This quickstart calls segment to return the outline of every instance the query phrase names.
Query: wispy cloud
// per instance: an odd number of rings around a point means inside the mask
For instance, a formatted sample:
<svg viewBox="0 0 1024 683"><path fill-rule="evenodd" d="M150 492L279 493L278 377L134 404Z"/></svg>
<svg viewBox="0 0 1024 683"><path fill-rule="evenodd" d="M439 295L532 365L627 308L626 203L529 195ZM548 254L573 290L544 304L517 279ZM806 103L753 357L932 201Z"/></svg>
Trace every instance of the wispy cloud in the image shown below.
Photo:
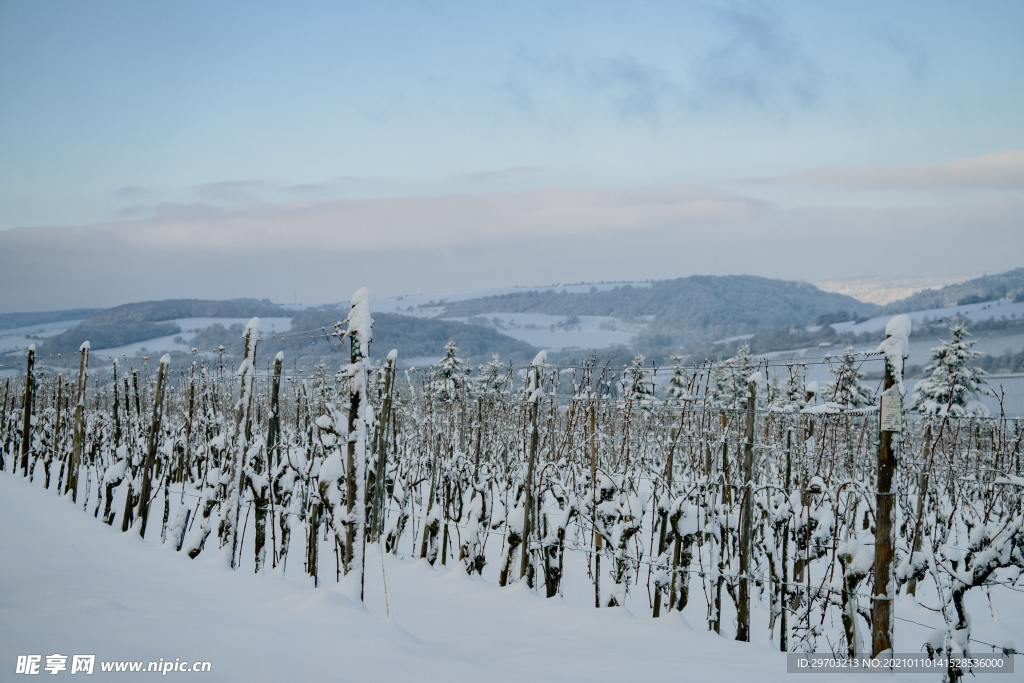
<svg viewBox="0 0 1024 683"><path fill-rule="evenodd" d="M714 8L710 11L723 36L719 43L696 61L693 70L695 82L694 105L704 108L715 108L723 104L740 103L767 109L784 109L812 104L821 97L824 85L824 75L796 38L788 34L779 15L760 5L746 7Z"/></svg>
<svg viewBox="0 0 1024 683"><path fill-rule="evenodd" d="M138 185L125 185L114 190L113 195L116 199L127 201L141 201L154 195L155 191L151 188Z"/></svg>
<svg viewBox="0 0 1024 683"><path fill-rule="evenodd" d="M570 190L554 189L520 192L335 201L293 206L264 206L206 212L193 207L182 216L166 211L150 220L97 226L109 239L155 248L227 248L244 243L249 248L278 249L285 243L292 248L370 250L505 242L568 235L590 236L610 231L633 233L676 225L711 226L718 220L765 209L764 202L693 188L672 188L652 190Z"/></svg>
<svg viewBox="0 0 1024 683"><path fill-rule="evenodd" d="M879 31L878 38L880 44L895 55L902 62L906 69L907 75L912 82L919 83L927 77L930 64L929 55L921 44L890 28L884 28Z"/></svg>
<svg viewBox="0 0 1024 683"><path fill-rule="evenodd" d="M267 192L272 190L272 185L268 181L259 179L233 179L202 183L193 187L194 194L202 200L216 203L239 204L256 202L264 198Z"/></svg>
<svg viewBox="0 0 1024 683"><path fill-rule="evenodd" d="M521 165L492 169L487 169L467 172L455 175L452 180L474 183L489 184L520 180L535 177L545 170L543 166L529 165Z"/></svg>
<svg viewBox="0 0 1024 683"><path fill-rule="evenodd" d="M589 54L565 51L518 50L514 73L503 80L497 88L500 102L522 113L537 114L550 103L539 93L550 92L595 101L623 122L659 125L672 114L709 113L754 107L758 111L782 114L816 105L825 96L826 76L800 40L789 33L782 15L759 4L733 7L709 7L701 16L707 27L707 41L699 47L681 43L674 46L674 55L656 57L631 49Z"/></svg>
<svg viewBox="0 0 1024 683"><path fill-rule="evenodd" d="M940 190L1024 190L1024 150L1015 149L939 163L891 167L823 168L792 175L753 179L752 182L775 184L797 184L849 190L935 191Z"/></svg>

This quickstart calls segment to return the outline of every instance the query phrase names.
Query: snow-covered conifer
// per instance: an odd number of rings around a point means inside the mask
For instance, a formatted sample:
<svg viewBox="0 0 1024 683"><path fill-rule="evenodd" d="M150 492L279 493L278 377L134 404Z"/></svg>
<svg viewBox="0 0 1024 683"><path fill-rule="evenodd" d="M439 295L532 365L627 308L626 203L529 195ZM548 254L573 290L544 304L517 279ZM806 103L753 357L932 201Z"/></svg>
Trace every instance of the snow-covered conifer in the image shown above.
<svg viewBox="0 0 1024 683"><path fill-rule="evenodd" d="M958 324L950 328L950 339L932 349L931 360L925 369L926 377L917 383L912 394L912 408L921 413L933 416L984 416L988 414L987 408L976 399L983 383L983 371L972 366L971 362L981 354L973 350L974 343L964 325Z"/></svg>

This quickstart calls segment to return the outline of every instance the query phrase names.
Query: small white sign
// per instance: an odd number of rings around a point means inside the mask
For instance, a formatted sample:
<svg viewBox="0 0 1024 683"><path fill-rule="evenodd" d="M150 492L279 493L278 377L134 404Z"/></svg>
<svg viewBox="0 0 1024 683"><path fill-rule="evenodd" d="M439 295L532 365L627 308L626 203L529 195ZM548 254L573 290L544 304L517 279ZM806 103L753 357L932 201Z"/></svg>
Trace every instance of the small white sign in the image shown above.
<svg viewBox="0 0 1024 683"><path fill-rule="evenodd" d="M903 424L903 399L901 394L897 391L890 391L881 393L880 414L880 431L898 432L902 432Z"/></svg>

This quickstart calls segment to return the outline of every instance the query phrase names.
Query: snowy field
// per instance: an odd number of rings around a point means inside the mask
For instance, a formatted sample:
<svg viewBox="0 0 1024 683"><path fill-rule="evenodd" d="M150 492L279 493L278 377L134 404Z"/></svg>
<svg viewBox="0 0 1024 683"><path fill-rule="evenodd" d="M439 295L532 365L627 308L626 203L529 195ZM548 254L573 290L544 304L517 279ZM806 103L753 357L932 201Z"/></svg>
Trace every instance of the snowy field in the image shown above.
<svg viewBox="0 0 1024 683"><path fill-rule="evenodd" d="M23 350L33 343L37 343L42 339L56 335L82 322L81 320L64 320L66 321L53 322L0 330L0 353Z"/></svg>
<svg viewBox="0 0 1024 683"><path fill-rule="evenodd" d="M573 293L584 293L592 290L604 291L627 285L634 287L650 287L652 283L648 281L618 281L614 282L557 284L531 287L527 286L481 289L440 291L406 294L372 299L371 305L374 311L428 317L434 317L444 312L443 301L448 303L492 296L497 296L519 292L542 291Z"/></svg>
<svg viewBox="0 0 1024 683"><path fill-rule="evenodd" d="M510 681L743 680L772 681L818 679L785 673L786 660L764 637L744 645L691 626L679 614L658 620L620 608L595 610L570 597L548 600L520 585L502 590L487 580L467 577L461 567L432 567L423 562L385 556L391 618L386 615L380 555L371 548L367 558L366 607L351 598L352 586L328 582L314 590L304 578L249 574L251 566L232 573L221 553L205 553L194 561L159 544L159 533L144 541L106 526L54 494L9 473L0 473L0 515L18 522L0 525L0 543L5 560L0 582L0 665L9 681L18 654L95 654L98 660L210 660L211 673L170 674L168 678L210 681ZM977 638L1001 638L1024 632L1024 596L1001 593L995 605L977 601ZM897 646L912 651L928 631L912 624L897 622ZM142 680L160 677L155 673L131 675L97 672L89 680ZM934 614L903 602L898 613L934 623ZM886 679L936 681L936 674L903 674ZM843 675L837 681L880 680L875 676ZM998 681L1024 680L1021 672L992 679Z"/></svg>
<svg viewBox="0 0 1024 683"><path fill-rule="evenodd" d="M1009 299L998 300L940 308L922 310L908 313L916 326L926 322L950 321L960 317L972 322L986 321L996 319L1014 319L1024 317L1024 302L1015 302ZM836 323L831 326L840 334L851 333L858 334L866 332L880 333L884 331L886 323L891 316L885 315L871 318L862 322L848 322Z"/></svg>
<svg viewBox="0 0 1024 683"><path fill-rule="evenodd" d="M615 346L630 344L635 336L643 330L643 325L624 322L612 316L567 316L532 313L494 313L470 318L445 318L451 320L466 322L484 322L489 326L502 333L525 342L537 348L555 351L569 349L603 349Z"/></svg>
<svg viewBox="0 0 1024 683"><path fill-rule="evenodd" d="M175 334L153 338L125 345L103 349L96 348L91 352L97 356L111 358L136 355L141 352L160 353L175 351L189 351L191 347L190 341L196 333L219 323L226 328L236 324L245 326L252 317L238 318L194 317L196 318L180 318L162 322L176 323L182 331ZM291 330L291 317L268 317L259 319L265 334L273 334Z"/></svg>

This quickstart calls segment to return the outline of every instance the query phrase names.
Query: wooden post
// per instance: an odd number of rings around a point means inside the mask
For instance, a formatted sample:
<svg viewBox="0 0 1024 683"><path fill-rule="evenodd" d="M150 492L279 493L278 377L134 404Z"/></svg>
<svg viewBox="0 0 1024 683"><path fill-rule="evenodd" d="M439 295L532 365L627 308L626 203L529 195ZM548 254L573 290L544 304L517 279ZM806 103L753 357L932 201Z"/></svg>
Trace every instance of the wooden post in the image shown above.
<svg viewBox="0 0 1024 683"><path fill-rule="evenodd" d="M876 521L874 553L871 625L872 637L872 656L878 657L881 653L892 650L892 615L894 595L893 563L894 557L893 516L893 483L896 467L896 463L892 445L893 431L881 431L882 423L880 414L879 433L879 445L877 456ZM885 363L885 372L883 384L883 393L895 386L895 370L887 355Z"/></svg>
<svg viewBox="0 0 1024 683"><path fill-rule="evenodd" d="M674 454L685 424L686 406L681 409L679 424L672 435L672 442L667 456L665 468L666 489L665 496L671 504L671 500L674 468ZM678 557L680 539L676 538L675 520L670 519L667 509L660 514L660 529L658 545L658 559L664 554L668 543L674 539L676 544L675 553ZM661 616L661 598L662 590L660 586L655 592L652 615L655 619ZM676 575L674 562L670 582L673 588ZM674 600L672 598L673 592L670 596L668 608L672 609ZM671 533L667 530L670 524L674 527Z"/></svg>
<svg viewBox="0 0 1024 683"><path fill-rule="evenodd" d="M529 405L530 432L528 457L526 477L524 483L524 517L523 534L520 561L520 578L526 577L529 581L531 527L533 523L532 515L534 503L533 488L533 481L536 464L539 437L538 422L538 412L539 408L536 395L539 391L540 383L540 368L536 361L529 371L533 375L530 385L533 389L532 395L528 397Z"/></svg>
<svg viewBox="0 0 1024 683"><path fill-rule="evenodd" d="M357 525L353 519L358 489L356 458L356 443L355 436L357 432L360 408L360 391L354 380L350 382L349 397L349 409L347 419L347 432L345 480L346 490L346 508L350 521L346 526L345 543L343 558L344 569L346 574L350 571L355 548ZM354 365L363 361L358 333L352 332L350 339L350 362Z"/></svg>
<svg viewBox="0 0 1024 683"><path fill-rule="evenodd" d="M140 537L144 538L147 526L149 507L149 500L152 486L151 481L159 441L162 415L162 404L164 393L165 378L170 357L166 355L161 358L159 365L156 386L153 402L150 427L147 446L147 451L142 474L141 491L138 506L138 516L141 520Z"/></svg>
<svg viewBox="0 0 1024 683"><path fill-rule="evenodd" d="M738 622L736 640L750 642L750 582L749 578L752 542L753 490L753 458L756 398L757 392L755 379L751 377L748 381L748 391L746 411L745 438L742 465L743 488L741 501L740 524L740 565L739 596L737 608L737 618Z"/></svg>
<svg viewBox="0 0 1024 683"><path fill-rule="evenodd" d="M10 390L10 378L8 377L5 382L4 396L2 406L2 412L0 412L0 471L6 470L6 463L4 455L7 451L9 429L8 428L8 402Z"/></svg>
<svg viewBox="0 0 1024 683"><path fill-rule="evenodd" d="M913 566L913 556L921 551L922 541L922 533L924 510L929 484L929 473L934 453L932 445L932 429L930 423L926 428L924 439L924 452L929 454L926 466L918 475L918 495L915 508L915 523L913 539L910 557L908 563ZM907 591L908 595L916 595L917 577L911 577L908 582Z"/></svg>
<svg viewBox="0 0 1024 683"><path fill-rule="evenodd" d="M34 344L28 348L26 356L26 370L23 402L22 429L20 448L20 463L23 476L27 477L29 472L29 456L31 449L31 421L34 391L34 366L36 350Z"/></svg>
<svg viewBox="0 0 1024 683"><path fill-rule="evenodd" d="M281 427L280 414L280 385L283 363L283 353L279 352L275 357L272 383L270 388L271 394L271 409L269 417L267 444L268 459L270 464L271 470L276 464Z"/></svg>
<svg viewBox="0 0 1024 683"><path fill-rule="evenodd" d="M189 386L187 396L187 401L185 425L185 437L182 455L177 476L177 481L183 484L188 477L191 470L191 446L194 414L195 398L195 376L196 364L193 360L189 370Z"/></svg>
<svg viewBox="0 0 1024 683"><path fill-rule="evenodd" d="M240 383L239 399L235 419L235 442L233 450L233 465L237 471L236 484L236 496L233 502L234 510L229 512L233 518L230 528L231 540L231 555L229 565L231 569L237 569L239 558L238 546L240 533L239 529L241 502L245 488L246 474L245 461L252 434L251 427L252 422L251 411L253 398L255 363L255 347L258 339L253 339L253 335L258 333L253 324L257 319L253 319L244 331L243 368Z"/></svg>
<svg viewBox="0 0 1024 683"><path fill-rule="evenodd" d="M595 555L594 581L595 599L595 608L601 608L600 575L600 560L603 543L602 537L597 529L597 507L600 501L600 491L597 481L598 453L598 446L596 426L596 397L591 401L589 420L589 439L591 464L591 480L594 491L593 500L593 517L592 524L593 528Z"/></svg>
<svg viewBox="0 0 1024 683"><path fill-rule="evenodd" d="M783 536L782 549L781 585L779 587L780 597L779 601L780 607L780 651L788 653L788 619L789 605L786 599L789 576L788 569L789 545L789 521L787 521ZM785 467L785 492L788 502L790 498L792 482L792 447L793 425L788 422L786 434Z"/></svg>
<svg viewBox="0 0 1024 683"><path fill-rule="evenodd" d="M80 366L79 370L74 418L73 447L69 461L66 482L65 494L70 491L73 502L77 502L78 473L81 462L84 443L84 416L88 358L91 344L87 341L80 346Z"/></svg>
<svg viewBox="0 0 1024 683"><path fill-rule="evenodd" d="M374 490L372 494L372 520L371 537L378 542L383 530L386 513L386 507L384 503L386 494L386 466L388 435L388 431L392 402L394 372L398 353L393 349L387 356L385 371L385 379L383 391L383 402L380 420L377 427L374 446L377 456L377 465L374 481Z"/></svg>

